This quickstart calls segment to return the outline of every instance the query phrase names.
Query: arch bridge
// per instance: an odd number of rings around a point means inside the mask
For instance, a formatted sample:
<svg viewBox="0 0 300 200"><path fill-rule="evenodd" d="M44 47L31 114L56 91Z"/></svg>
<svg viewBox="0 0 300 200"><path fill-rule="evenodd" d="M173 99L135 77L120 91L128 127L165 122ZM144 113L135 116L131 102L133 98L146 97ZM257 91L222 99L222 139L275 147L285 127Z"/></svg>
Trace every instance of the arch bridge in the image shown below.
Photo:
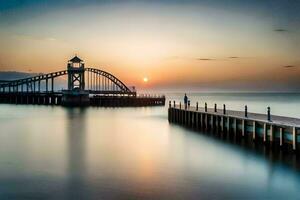
<svg viewBox="0 0 300 200"><path fill-rule="evenodd" d="M90 94L105 95L115 95L136 96L136 92L133 86L131 89L127 86L119 79L112 74L102 70L94 68L85 68L83 63L81 59L76 56L69 61L67 70L58 71L46 74L41 74L26 78L16 80L8 81L0 81L0 92L3 93L62 93L67 91L76 93L77 92L86 92ZM62 79L67 77L67 88L64 79ZM61 88L65 87L65 89Z"/></svg>
<svg viewBox="0 0 300 200"><path fill-rule="evenodd" d="M83 61L76 56L68 62L66 70L59 71L46 74L41 74L26 78L9 81L0 81L0 103L29 104L54 105L77 106L95 105L96 106L144 106L165 105L165 96L137 96L134 87L130 88L127 86L119 79L112 74L102 70L94 68L85 68Z"/></svg>

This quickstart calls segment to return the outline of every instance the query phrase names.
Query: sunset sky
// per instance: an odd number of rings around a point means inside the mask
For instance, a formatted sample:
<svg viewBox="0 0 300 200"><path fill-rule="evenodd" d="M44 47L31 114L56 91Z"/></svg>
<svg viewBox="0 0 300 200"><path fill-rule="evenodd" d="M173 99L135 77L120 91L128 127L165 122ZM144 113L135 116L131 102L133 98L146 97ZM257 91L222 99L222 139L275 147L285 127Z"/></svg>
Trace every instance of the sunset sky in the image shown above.
<svg viewBox="0 0 300 200"><path fill-rule="evenodd" d="M92 1L40 0L0 0L0 71L18 71L36 73L45 73L65 69L67 60L76 54L84 60L87 66L98 68L111 72L129 85L135 85L139 88L153 89L212 90L243 90L300 91L300 1L294 0L246 0L232 0L216 1L212 0L194 1L125 1ZM144 82L145 77L148 81Z"/></svg>

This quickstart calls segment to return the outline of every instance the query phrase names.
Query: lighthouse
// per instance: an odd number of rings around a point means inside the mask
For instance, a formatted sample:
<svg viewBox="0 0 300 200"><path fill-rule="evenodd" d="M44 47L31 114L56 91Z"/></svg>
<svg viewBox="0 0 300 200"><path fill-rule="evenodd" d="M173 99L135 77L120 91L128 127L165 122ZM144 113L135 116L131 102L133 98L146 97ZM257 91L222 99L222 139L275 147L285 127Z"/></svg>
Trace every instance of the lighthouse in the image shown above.
<svg viewBox="0 0 300 200"><path fill-rule="evenodd" d="M67 90L63 90L62 103L63 105L68 106L88 106L89 104L89 95L88 91L85 91L85 80L84 71L85 73L84 63L82 59L80 59L76 54L76 56L69 60L67 64L68 80L68 86Z"/></svg>

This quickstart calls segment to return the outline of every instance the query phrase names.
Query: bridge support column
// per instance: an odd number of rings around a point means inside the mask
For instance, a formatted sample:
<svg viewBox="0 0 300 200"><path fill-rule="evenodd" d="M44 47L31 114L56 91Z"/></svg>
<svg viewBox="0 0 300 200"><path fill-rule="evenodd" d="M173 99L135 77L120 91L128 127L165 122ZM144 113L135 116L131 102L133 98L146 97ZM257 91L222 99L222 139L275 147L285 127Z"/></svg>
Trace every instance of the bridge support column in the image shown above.
<svg viewBox="0 0 300 200"><path fill-rule="evenodd" d="M48 77L46 80L46 91L48 94Z"/></svg>
<svg viewBox="0 0 300 200"><path fill-rule="evenodd" d="M54 90L54 78L52 76L51 81L51 91L53 94Z"/></svg>

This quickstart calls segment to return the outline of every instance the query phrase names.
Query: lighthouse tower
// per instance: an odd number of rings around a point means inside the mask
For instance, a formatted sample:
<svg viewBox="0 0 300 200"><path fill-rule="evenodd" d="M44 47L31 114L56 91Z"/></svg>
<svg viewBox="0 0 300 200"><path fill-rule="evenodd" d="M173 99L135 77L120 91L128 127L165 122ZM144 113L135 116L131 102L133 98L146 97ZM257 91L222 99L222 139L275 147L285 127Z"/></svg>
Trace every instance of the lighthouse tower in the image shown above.
<svg viewBox="0 0 300 200"><path fill-rule="evenodd" d="M71 91L78 90L83 90L85 89L84 70L84 62L78 57L76 56L74 57L68 61L67 69L68 71L68 90L73 90Z"/></svg>
<svg viewBox="0 0 300 200"><path fill-rule="evenodd" d="M89 105L89 95L88 91L85 91L85 73L84 62L78 57L76 56L74 57L68 61L67 67L68 77L68 86L67 90L63 90L62 103L63 105L68 106L85 106Z"/></svg>

